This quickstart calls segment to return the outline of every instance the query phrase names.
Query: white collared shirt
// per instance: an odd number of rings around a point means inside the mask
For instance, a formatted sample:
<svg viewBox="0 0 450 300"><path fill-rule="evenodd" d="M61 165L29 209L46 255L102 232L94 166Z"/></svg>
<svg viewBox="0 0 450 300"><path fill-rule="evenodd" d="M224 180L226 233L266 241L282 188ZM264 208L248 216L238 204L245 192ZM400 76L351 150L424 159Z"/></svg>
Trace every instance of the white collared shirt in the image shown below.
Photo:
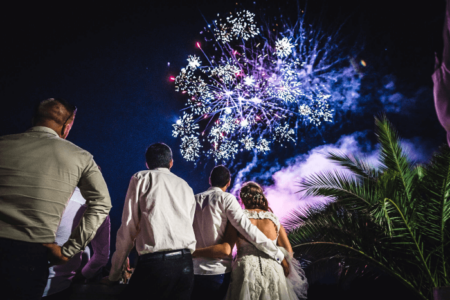
<svg viewBox="0 0 450 300"><path fill-rule="evenodd" d="M219 187L210 187L208 190L195 196L196 204L196 208L194 222L194 230L197 243L197 249L206 247L222 243L227 223L228 220L245 238L259 249L280 263L285 257L275 244L269 239L255 226L250 221L244 214L237 200L232 194L224 192ZM227 273L231 271L231 258L227 259L215 259L197 257L193 259L194 263L194 274L199 275L214 275Z"/></svg>
<svg viewBox="0 0 450 300"><path fill-rule="evenodd" d="M122 224L117 234L116 251L112 258L112 265L109 277L110 281L117 281L121 278L122 269L135 242L137 252L141 255L150 253L190 248L191 254L195 249L196 241L192 225L195 212L195 200L192 188L182 179L172 173L166 168L158 168L153 170L141 171L132 176L124 204L122 219Z"/></svg>

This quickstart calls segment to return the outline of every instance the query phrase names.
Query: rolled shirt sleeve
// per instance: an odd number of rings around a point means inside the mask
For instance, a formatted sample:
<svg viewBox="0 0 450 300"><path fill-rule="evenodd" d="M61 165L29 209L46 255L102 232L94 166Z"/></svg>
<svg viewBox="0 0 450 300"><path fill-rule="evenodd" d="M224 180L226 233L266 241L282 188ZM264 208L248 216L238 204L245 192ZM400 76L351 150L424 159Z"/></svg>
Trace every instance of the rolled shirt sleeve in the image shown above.
<svg viewBox="0 0 450 300"><path fill-rule="evenodd" d="M130 251L133 248L136 237L140 229L140 220L141 216L139 208L139 190L141 181L133 175L130 182L125 201L122 217L122 223L117 233L116 246L116 250L112 257L110 274L109 276L109 280L114 281L120 280L123 268Z"/></svg>
<svg viewBox="0 0 450 300"><path fill-rule="evenodd" d="M255 246L256 248L265 253L271 257L276 261L281 264L284 258L284 255L281 250L277 247L273 241L268 238L255 226L251 222L244 214L243 210L239 205L235 197L230 194L226 199L226 211L227 217L230 222L242 236Z"/></svg>
<svg viewBox="0 0 450 300"><path fill-rule="evenodd" d="M78 226L73 231L68 241L63 245L61 250L64 255L71 258L77 253L84 249L87 245L94 237L99 227L101 226L108 215L111 208L111 201L106 183L97 165L91 156L90 156L86 167L83 172L79 181L78 186L82 195L86 200L87 208Z"/></svg>
<svg viewBox="0 0 450 300"><path fill-rule="evenodd" d="M92 239L91 244L94 254L88 262L83 268L81 272L84 277L89 279L94 276L99 269L107 264L109 258L110 250L110 236L111 226L110 217L108 216L98 230L94 238Z"/></svg>

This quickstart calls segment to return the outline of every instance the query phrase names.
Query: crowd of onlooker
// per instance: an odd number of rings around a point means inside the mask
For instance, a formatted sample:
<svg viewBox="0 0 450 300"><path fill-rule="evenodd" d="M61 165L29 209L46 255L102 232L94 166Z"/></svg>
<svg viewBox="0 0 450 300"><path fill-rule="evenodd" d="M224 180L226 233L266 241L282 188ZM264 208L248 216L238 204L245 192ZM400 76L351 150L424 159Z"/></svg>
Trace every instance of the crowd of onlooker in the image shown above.
<svg viewBox="0 0 450 300"><path fill-rule="evenodd" d="M111 221L108 215L111 208L111 200L102 174L91 154L66 140L75 120L77 108L62 99L50 98L39 103L35 110L31 128L23 133L0 137L0 288L5 299L66 299L70 297L72 283L96 282L107 285L127 283L126 297L141 296L151 291L151 299L191 299L220 299L224 297L230 283L231 251L236 241L227 240L229 228L236 228L241 236L251 243L268 259L275 262L279 272L289 274L288 256L277 246L290 247L286 234L276 217L271 217L277 226L269 226L273 234L279 234L278 245L250 222L234 196L225 192L231 183L231 174L225 166L215 166L209 178L211 187L206 192L194 195L192 188L182 179L170 171L173 165L172 150L162 142L150 145L145 154L147 169L132 175L123 208L122 224L117 234L117 243L109 273L103 270L109 259ZM248 183L242 197L252 209L270 210L262 189L255 183ZM130 269L129 254L134 247L138 255L136 270Z"/></svg>

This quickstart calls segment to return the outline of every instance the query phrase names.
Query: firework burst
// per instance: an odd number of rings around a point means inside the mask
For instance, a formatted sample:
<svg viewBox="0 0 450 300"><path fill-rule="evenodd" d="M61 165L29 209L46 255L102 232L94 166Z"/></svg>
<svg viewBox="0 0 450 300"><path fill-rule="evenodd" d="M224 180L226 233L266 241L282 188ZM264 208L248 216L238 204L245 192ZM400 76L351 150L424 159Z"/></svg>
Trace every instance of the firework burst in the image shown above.
<svg viewBox="0 0 450 300"><path fill-rule="evenodd" d="M176 91L187 94L186 109L181 118L173 126L173 136L182 138L181 149L183 157L189 161L194 161L200 157L202 145L204 154L218 161L234 158L238 151L255 151L266 154L273 143L296 143L298 128L310 126L316 127L325 122L332 122L335 110L339 101L347 100L348 95L358 95L349 91L359 89L359 82L348 63L343 65L342 60L329 52L333 45L330 38L322 37L300 21L293 26L284 25L285 31L273 34L267 26L258 26L253 13L245 10L215 20L201 33L209 36L205 48L196 43L203 55L191 55L187 58L188 63L174 79Z"/></svg>

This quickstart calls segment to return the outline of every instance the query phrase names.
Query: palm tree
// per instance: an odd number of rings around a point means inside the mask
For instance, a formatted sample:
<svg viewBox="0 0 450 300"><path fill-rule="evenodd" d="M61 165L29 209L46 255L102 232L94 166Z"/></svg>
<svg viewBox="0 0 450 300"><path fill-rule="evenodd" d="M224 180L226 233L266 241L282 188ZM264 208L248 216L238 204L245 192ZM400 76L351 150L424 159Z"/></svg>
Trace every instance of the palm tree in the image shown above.
<svg viewBox="0 0 450 300"><path fill-rule="evenodd" d="M348 262L357 261L377 267L397 278L424 299L432 299L432 287L450 286L450 149L446 146L441 147L428 164L423 166L414 164L402 148L397 133L386 117L375 119L377 136L380 146L379 167L373 167L363 159L340 153L328 153L327 157L347 170L314 174L300 183L306 196L322 196L335 200L325 204L294 211L286 223L287 228L294 228L288 233L295 252L312 256L317 261L332 257L338 257Z"/></svg>

